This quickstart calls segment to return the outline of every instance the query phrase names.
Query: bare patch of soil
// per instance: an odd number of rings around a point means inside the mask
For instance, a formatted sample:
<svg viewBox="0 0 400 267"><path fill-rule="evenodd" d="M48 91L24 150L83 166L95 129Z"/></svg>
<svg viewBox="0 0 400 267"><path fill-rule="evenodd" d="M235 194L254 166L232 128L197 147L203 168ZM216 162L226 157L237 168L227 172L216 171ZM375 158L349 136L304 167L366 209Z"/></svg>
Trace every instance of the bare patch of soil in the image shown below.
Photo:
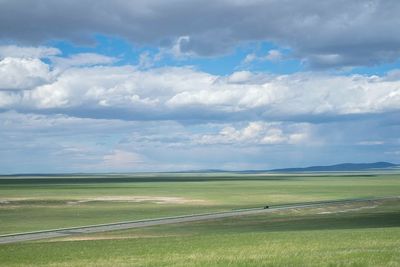
<svg viewBox="0 0 400 267"><path fill-rule="evenodd" d="M137 203L144 202L150 202L158 204L177 204L200 203L204 203L204 200L194 199L188 199L181 197L173 197L153 196L107 196L103 197L96 197L83 199L75 201L69 201L68 204L76 204L92 202L100 201L103 202L133 202Z"/></svg>

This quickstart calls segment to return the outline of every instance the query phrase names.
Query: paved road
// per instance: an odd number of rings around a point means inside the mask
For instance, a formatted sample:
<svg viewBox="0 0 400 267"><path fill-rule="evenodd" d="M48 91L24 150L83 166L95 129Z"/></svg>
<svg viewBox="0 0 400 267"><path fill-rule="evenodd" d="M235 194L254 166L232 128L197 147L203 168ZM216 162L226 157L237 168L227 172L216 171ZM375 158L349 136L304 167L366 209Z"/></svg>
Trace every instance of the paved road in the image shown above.
<svg viewBox="0 0 400 267"><path fill-rule="evenodd" d="M397 199L400 197L386 197L384 198L356 199L338 200L313 202L278 205L271 206L267 209L262 208L243 209L224 212L178 216L134 221L122 222L98 225L94 225L79 227L67 228L33 232L4 235L0 236L0 244L13 243L17 242L37 240L51 238L62 237L74 235L103 232L117 230L145 227L159 225L208 220L218 219L237 216L253 215L258 214L272 212L278 210L285 210L303 208L324 206L336 204L346 204L358 202L365 202L392 199Z"/></svg>

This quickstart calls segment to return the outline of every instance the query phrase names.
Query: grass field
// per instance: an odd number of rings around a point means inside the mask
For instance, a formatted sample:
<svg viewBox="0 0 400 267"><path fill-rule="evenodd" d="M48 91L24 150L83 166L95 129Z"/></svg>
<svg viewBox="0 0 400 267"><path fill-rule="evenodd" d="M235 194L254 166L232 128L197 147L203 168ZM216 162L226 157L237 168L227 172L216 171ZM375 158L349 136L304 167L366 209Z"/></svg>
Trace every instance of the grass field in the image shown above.
<svg viewBox="0 0 400 267"><path fill-rule="evenodd" d="M39 182L35 179L14 178L10 179L0 178L0 234L29 231L121 221L214 211L230 210L237 208L262 206L266 203L270 204L363 197L383 196L400 194L400 178L396 175L366 176L350 176L346 175L338 176L269 176L249 175L235 176L207 175L199 176L190 175L173 177L132 177L133 181L120 180L116 177L111 178L59 177L47 177ZM160 182L163 178L169 182Z"/></svg>
<svg viewBox="0 0 400 267"><path fill-rule="evenodd" d="M161 266L165 265L186 266L400 266L400 201L391 200L369 202L272 213L263 215L233 218L214 221L169 225L41 241L4 245L0 245L0 266ZM0 178L0 234L148 218L261 206L266 203L270 204L363 197L400 196L400 175L322 175L312 176L282 175L269 176L251 175L181 175L160 176L111 178L80 177Z"/></svg>
<svg viewBox="0 0 400 267"><path fill-rule="evenodd" d="M330 207L278 212L262 215L234 218L212 221L161 226L72 237L27 243L0 246L0 256L3 266L400 266L400 201L376 201L372 203L360 203L349 205L334 205Z"/></svg>

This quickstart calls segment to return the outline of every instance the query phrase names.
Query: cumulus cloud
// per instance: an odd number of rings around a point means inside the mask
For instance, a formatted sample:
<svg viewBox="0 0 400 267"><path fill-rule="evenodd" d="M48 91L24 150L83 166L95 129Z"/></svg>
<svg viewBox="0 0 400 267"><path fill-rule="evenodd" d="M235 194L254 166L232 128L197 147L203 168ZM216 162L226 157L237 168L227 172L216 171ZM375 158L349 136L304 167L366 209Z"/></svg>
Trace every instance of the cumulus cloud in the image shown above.
<svg viewBox="0 0 400 267"><path fill-rule="evenodd" d="M176 53L181 54L211 55L224 53L244 42L253 41L268 41L292 48L295 56L306 59L310 66L319 68L376 64L400 58L399 19L400 2L394 0L352 1L339 0L335 1L286 0L258 1L186 1L180 0L168 2L158 0L134 2L122 0L116 1L97 1L95 7L90 0L34 1L25 0L19 1L7 0L0 3L0 39L15 40L28 43L38 43L51 39L66 39L82 42L90 41L94 33L122 36L136 43L158 45L173 47ZM64 14L75 14L73 20Z"/></svg>
<svg viewBox="0 0 400 267"><path fill-rule="evenodd" d="M299 144L303 142L310 141L310 124L289 124L285 125L280 123L268 123L259 121L257 122L250 122L247 126L238 129L232 126L226 126L220 130L220 132L216 134L207 134L196 137L196 142L200 144L236 144L247 145L251 144L266 145L289 144Z"/></svg>
<svg viewBox="0 0 400 267"><path fill-rule="evenodd" d="M47 83L51 81L52 77L49 66L40 60L36 58L18 58L8 57L0 60L0 90L15 90L32 89L39 85ZM11 94L10 96L5 98L12 98Z"/></svg>
<svg viewBox="0 0 400 267"><path fill-rule="evenodd" d="M233 73L227 77L227 81L230 83L245 83L250 81L250 79L254 77L254 74L249 71L238 71Z"/></svg>
<svg viewBox="0 0 400 267"><path fill-rule="evenodd" d="M153 120L157 119L184 120L291 120L301 117L306 120L316 116L336 117L349 115L374 114L400 111L400 81L391 73L385 76L350 75L346 76L320 73L301 73L285 75L275 75L250 72L246 71L236 72L228 76L214 75L188 67L171 67L143 69L131 65L117 66L90 66L90 63L110 62L111 58L103 58L96 55L79 55L65 59L70 66L61 72L50 71L51 66L38 59L6 58L0 61L0 86L3 90L0 108L7 109L27 109L32 111L63 112L67 114L81 115L97 118L107 117L132 120Z"/></svg>
<svg viewBox="0 0 400 267"><path fill-rule="evenodd" d="M325 163L350 160L356 155L352 151L364 151L368 145L370 153L361 157L367 161L374 161L376 152L393 161L397 155L389 152L398 150L398 115L400 111L400 81L395 69L385 76L347 75L308 72L285 75L279 75L242 71L235 72L230 75L214 75L189 67L146 68L130 65L116 66L106 64L107 60L86 60L72 55L65 60L80 59L73 63L65 64L63 71L58 71L54 62L28 57L6 57L0 61L3 88L0 92L0 109L7 112L0 113L0 167L3 171L18 172L22 170L71 171L163 170L192 169L227 166L281 166L277 158L286 158L285 166L310 164L314 160L321 162L319 156L324 155L330 158ZM23 164L12 163L17 159L22 159ZM338 157L341 153L350 157Z"/></svg>
<svg viewBox="0 0 400 267"><path fill-rule="evenodd" d="M111 171L121 165L136 162L132 157L132 152L126 149L115 146L114 142L109 142L107 136L127 136L138 129L147 129L146 123L138 124L139 123L116 120L88 119L69 116L58 114L50 115L26 113L20 113L13 111L0 112L0 158L0 166L1 172L23 172L37 170L48 172L83 171ZM139 165L135 164L131 166L134 170Z"/></svg>
<svg viewBox="0 0 400 267"><path fill-rule="evenodd" d="M61 52L57 49L50 47L36 47L8 46L0 46L0 90L26 90L33 89L41 85L48 84L60 75L60 70L64 70L73 67L81 67L99 65L109 65L115 63L118 59L94 53L81 53L72 55L68 57L60 57ZM40 59L47 58L51 60L51 65L45 63ZM9 95L3 97L9 99L13 97Z"/></svg>
<svg viewBox="0 0 400 267"><path fill-rule="evenodd" d="M385 112L399 110L399 92L398 81L387 81L383 78L354 75L350 76L312 75L305 72L299 74L270 76L262 79L263 83L254 83L252 79L247 83L233 84L227 83L223 80L219 80L197 90L186 90L175 94L166 103L169 107L180 108L195 106L200 106L229 113L238 113L247 111L265 118L277 116L286 117L304 115L342 115ZM248 79L249 74L239 75Z"/></svg>
<svg viewBox="0 0 400 267"><path fill-rule="evenodd" d="M147 170L184 169L257 166L284 167L317 163L326 164L357 159L361 161L389 160L397 162L399 153L400 71L394 69L382 76L332 73L328 72L303 72L285 75L240 71L225 75L216 75L190 67L154 67L175 60L185 60L191 57L207 57L229 53L237 48L263 47L264 42L277 48L264 52L249 53L243 63L262 61L277 62L287 57L299 59L309 67L321 69L371 65L398 60L400 56L400 1L312 1L308 0L234 1L168 1L155 0L134 2L125 0L110 1L70 0L14 1L0 1L0 42L19 45L0 45L0 172L40 171ZM118 58L92 53L63 55L59 49L40 45L62 40L86 44L93 42L95 34L118 37L157 53L142 52L136 65L115 64ZM74 14L74 20L64 14Z"/></svg>
<svg viewBox="0 0 400 267"><path fill-rule="evenodd" d="M260 169L281 167L310 165L316 162L327 164L334 162L352 161L356 156L359 161L384 160L398 162L400 125L392 123L398 121L398 117L382 116L353 120L318 123L268 122L263 121L198 123L181 124L175 121L126 121L111 119L89 119L58 114L47 114L19 113L14 111L0 112L0 168L2 173L86 171L90 172L183 170L209 168L243 169L256 168ZM375 145L371 142L384 142Z"/></svg>

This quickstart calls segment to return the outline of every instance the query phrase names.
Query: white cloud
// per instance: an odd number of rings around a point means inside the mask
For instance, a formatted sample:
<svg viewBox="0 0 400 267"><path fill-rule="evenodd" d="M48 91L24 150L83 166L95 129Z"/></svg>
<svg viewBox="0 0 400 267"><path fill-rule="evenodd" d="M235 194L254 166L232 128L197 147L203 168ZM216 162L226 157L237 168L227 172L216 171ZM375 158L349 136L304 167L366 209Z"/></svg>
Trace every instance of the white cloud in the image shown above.
<svg viewBox="0 0 400 267"><path fill-rule="evenodd" d="M142 69L147 69L153 66L154 64L154 60L150 53L147 50L139 55L139 58L138 67Z"/></svg>
<svg viewBox="0 0 400 267"><path fill-rule="evenodd" d="M255 53L249 53L251 54L247 54L243 61L244 64L248 64L253 62L253 61L257 60L258 57L257 56Z"/></svg>
<svg viewBox="0 0 400 267"><path fill-rule="evenodd" d="M273 49L271 50L269 50L267 55L265 57L266 60L273 61L278 61L282 59L282 54L279 50Z"/></svg>
<svg viewBox="0 0 400 267"><path fill-rule="evenodd" d="M133 152L120 150L114 150L109 154L108 154L103 157L103 161L104 167L120 169L125 169L129 168L133 169L135 167L139 164L143 163L142 157L138 154Z"/></svg>
<svg viewBox="0 0 400 267"><path fill-rule="evenodd" d="M228 82L233 83L244 83L249 81L249 80L253 75L251 72L247 71L238 71L233 73L229 76L228 77Z"/></svg>
<svg viewBox="0 0 400 267"><path fill-rule="evenodd" d="M385 142L380 140L371 140L373 141L367 140L369 141L361 141L357 143L358 145L369 146L377 145L381 145L385 144Z"/></svg>
<svg viewBox="0 0 400 267"><path fill-rule="evenodd" d="M38 59L43 58L47 58L53 56L55 56L61 54L61 52L59 49L52 47L38 46L40 47L31 47L21 46L11 45L8 45L4 46L0 46L0 58L10 57L27 58L36 58Z"/></svg>
<svg viewBox="0 0 400 267"><path fill-rule="evenodd" d="M108 116L141 120L166 119L224 119L228 117L243 120L261 120L290 119L295 117L326 116L379 113L400 111L400 81L391 74L386 77L355 75L344 76L319 73L301 73L285 75L274 75L244 71L236 72L228 76L218 76L187 67L170 67L141 70L135 66L90 66L90 64L110 63L115 59L94 54L80 54L63 59L69 67L62 71L50 71L51 66L38 59L14 58L6 58L0 61L0 88L7 90L1 93L0 108L25 108L39 110L63 108L67 112L78 113L83 110L109 110ZM102 112L91 112L91 116L95 117Z"/></svg>
<svg viewBox="0 0 400 267"><path fill-rule="evenodd" d="M92 53L79 53L66 58L64 57L52 57L51 60L55 65L57 67L62 68L66 68L76 66L84 66L105 65L109 65L114 63L119 60L118 59L113 57L105 56L100 54Z"/></svg>
<svg viewBox="0 0 400 267"><path fill-rule="evenodd" d="M27 131L38 132L51 130L56 133L66 133L68 128L68 134L74 132L77 134L94 131L95 132L100 131L104 133L109 133L104 129L112 128L108 131L116 130L120 130L126 127L134 127L136 122L127 122L118 120L95 119L74 117L61 114L54 114L46 115L30 113L21 113L14 111L0 112L0 128L3 132L12 130L14 131L23 133Z"/></svg>
<svg viewBox="0 0 400 267"><path fill-rule="evenodd" d="M47 83L52 80L52 75L50 71L49 66L38 59L32 58L16 58L8 57L0 60L0 90L14 90L31 89L41 84Z"/></svg>
<svg viewBox="0 0 400 267"><path fill-rule="evenodd" d="M335 76L305 73L291 75L273 76L261 84L236 84L214 83L196 90L179 92L170 99L166 104L172 107L186 107L196 105L206 106L215 109L233 112L257 108L263 110L265 115L279 115L283 116L329 114L335 115L346 114L376 113L400 109L400 81L386 81L380 78L356 75L352 76Z"/></svg>
<svg viewBox="0 0 400 267"><path fill-rule="evenodd" d="M164 52L170 53L177 58L183 58L196 55L186 47L190 42L191 41L190 36L181 36L177 38L175 42L169 50L168 50Z"/></svg>
<svg viewBox="0 0 400 267"><path fill-rule="evenodd" d="M143 76L140 72L136 72L134 68L128 66L122 67L98 67L88 68L72 68L68 69L61 74L56 82L37 87L34 91L25 92L23 96L22 102L30 106L41 109L42 108L87 107L105 107L110 106L116 108L124 108L128 109L135 106L145 106L150 107L157 104L158 96L148 95L150 89L144 85L153 83L147 79L140 81Z"/></svg>
<svg viewBox="0 0 400 267"><path fill-rule="evenodd" d="M14 108L16 107L16 103L19 103L21 100L21 95L19 94L10 94L9 92L0 90L0 107L3 108Z"/></svg>
<svg viewBox="0 0 400 267"><path fill-rule="evenodd" d="M195 142L202 144L243 144L241 145L258 144L272 145L281 144L299 144L303 142L309 141L310 129L310 125L306 124L293 124L269 123L257 121L259 122L251 122L246 126L242 128L236 128L230 125L222 128L218 134L207 134L195 137Z"/></svg>
<svg viewBox="0 0 400 267"><path fill-rule="evenodd" d="M398 162L399 141L398 136L399 126L391 124L387 117L383 116L354 120L317 123L271 122L260 121L238 122L189 123L185 124L174 121L130 121L110 119L94 119L73 117L65 115L44 115L19 113L14 111L0 113L0 172L48 172L85 171L90 172L175 170L213 168L242 169L259 169L350 161L356 158L360 161L374 161L381 160ZM375 142L382 140L383 144L370 146L367 149L359 144L368 140Z"/></svg>
<svg viewBox="0 0 400 267"><path fill-rule="evenodd" d="M257 61L261 62L263 61L267 61L276 62L282 60L283 56L281 52L280 51L275 49L270 49L266 55L260 55L260 56L254 53L247 54L243 61L243 64L249 64Z"/></svg>

